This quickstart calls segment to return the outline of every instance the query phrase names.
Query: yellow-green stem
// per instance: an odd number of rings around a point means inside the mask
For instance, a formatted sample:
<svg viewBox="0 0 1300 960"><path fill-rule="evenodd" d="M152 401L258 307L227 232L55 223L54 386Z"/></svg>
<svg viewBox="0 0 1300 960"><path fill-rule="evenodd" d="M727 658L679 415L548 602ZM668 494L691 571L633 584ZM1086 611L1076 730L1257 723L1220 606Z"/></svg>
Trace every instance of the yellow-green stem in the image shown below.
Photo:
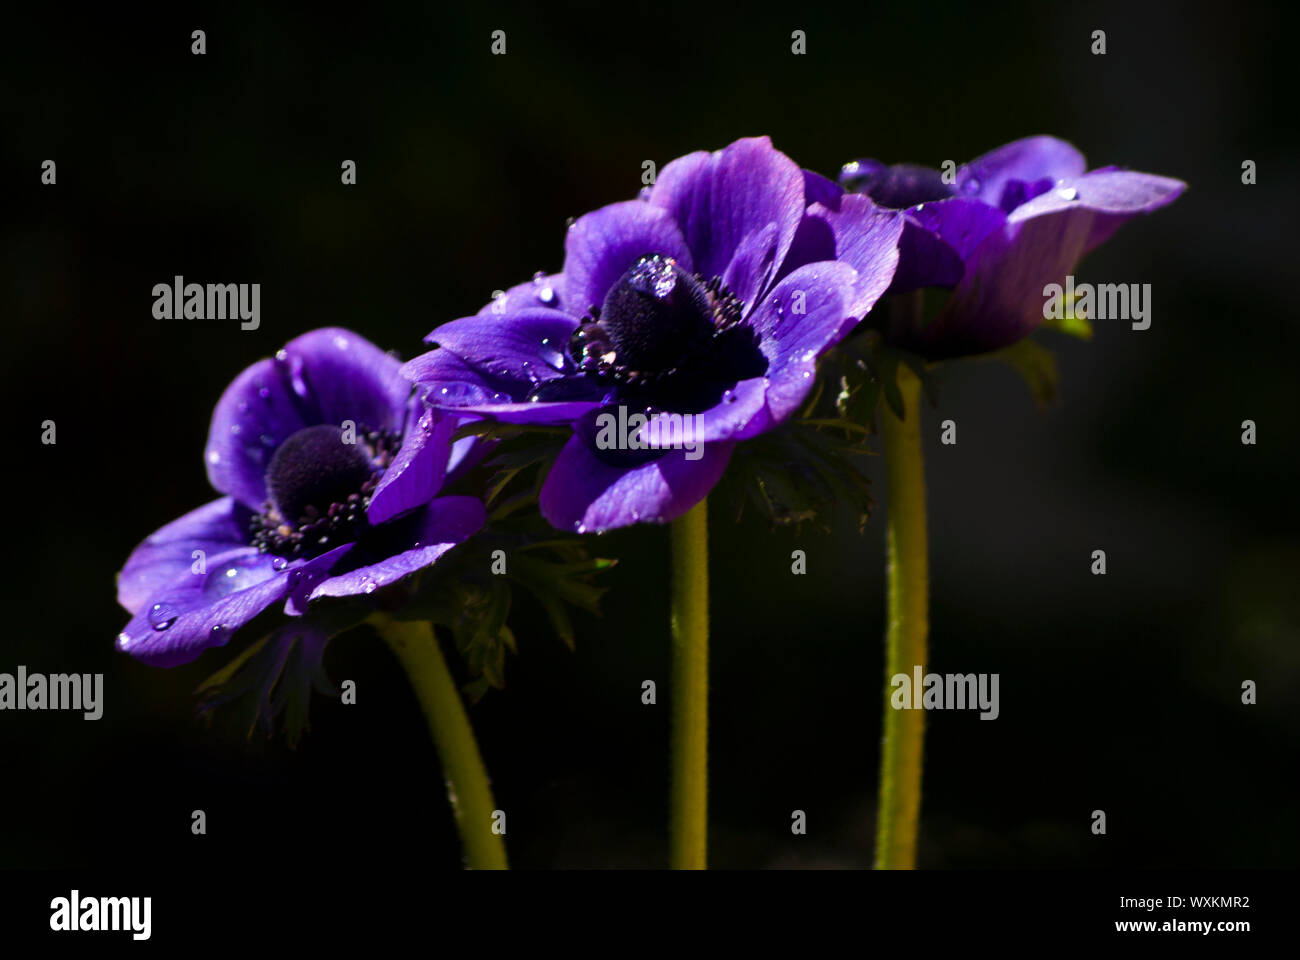
<svg viewBox="0 0 1300 960"><path fill-rule="evenodd" d="M383 614L375 614L370 620L406 671L426 719L440 758L449 801L462 842L465 865L471 869L508 869L503 837L494 831L495 807L488 777L459 691L439 647L432 625L424 621L399 621Z"/></svg>
<svg viewBox="0 0 1300 960"><path fill-rule="evenodd" d="M671 525L672 556L671 619L673 654L671 796L671 866L675 869L705 869L707 865L707 734L708 712L708 579L707 502L703 500Z"/></svg>
<svg viewBox="0 0 1300 960"><path fill-rule="evenodd" d="M920 381L912 371L900 364L897 381L903 399L904 419L898 419L886 405L882 414L883 445L888 479L887 551L888 555L888 624L886 650L884 716L875 866L879 869L914 869L921 793L924 727L924 710L892 708L890 679L900 673L912 678L914 666L920 666L924 676L927 657L928 609L928 560L924 474L920 421Z"/></svg>

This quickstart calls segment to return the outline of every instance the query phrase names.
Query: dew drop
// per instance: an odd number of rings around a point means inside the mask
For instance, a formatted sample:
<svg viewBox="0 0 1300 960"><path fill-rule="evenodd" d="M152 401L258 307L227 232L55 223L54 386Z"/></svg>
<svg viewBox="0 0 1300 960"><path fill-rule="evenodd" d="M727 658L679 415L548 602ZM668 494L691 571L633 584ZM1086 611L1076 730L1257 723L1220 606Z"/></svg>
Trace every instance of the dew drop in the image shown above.
<svg viewBox="0 0 1300 960"><path fill-rule="evenodd" d="M277 572L280 572L287 568L288 562L285 558L277 557L272 560L272 569Z"/></svg>
<svg viewBox="0 0 1300 960"><path fill-rule="evenodd" d="M1060 188L1057 192L1060 197L1065 200L1070 201L1077 199L1077 190L1074 188Z"/></svg>
<svg viewBox="0 0 1300 960"><path fill-rule="evenodd" d="M166 603L156 603L149 609L148 620L156 631L164 631L171 627L177 618L178 614L174 607Z"/></svg>
<svg viewBox="0 0 1300 960"><path fill-rule="evenodd" d="M207 455L208 463L215 465L219 463L221 459L219 451L214 450L210 450Z"/></svg>
<svg viewBox="0 0 1300 960"><path fill-rule="evenodd" d="M280 363L285 363L288 359L287 351L282 348L275 353L275 360Z"/></svg>
<svg viewBox="0 0 1300 960"><path fill-rule="evenodd" d="M130 636L127 633L123 632L118 634L116 641L116 645L119 650L125 650L131 645L132 641Z"/></svg>
<svg viewBox="0 0 1300 960"><path fill-rule="evenodd" d="M271 393L268 387L262 386L258 388L258 396L264 400L269 401L271 397Z"/></svg>

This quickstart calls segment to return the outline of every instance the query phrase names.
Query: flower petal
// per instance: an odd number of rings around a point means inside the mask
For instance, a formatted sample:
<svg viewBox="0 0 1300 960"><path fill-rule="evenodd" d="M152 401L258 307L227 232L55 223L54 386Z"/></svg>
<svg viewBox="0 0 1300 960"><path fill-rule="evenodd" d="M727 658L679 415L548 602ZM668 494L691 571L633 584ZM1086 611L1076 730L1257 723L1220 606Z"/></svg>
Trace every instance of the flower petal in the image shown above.
<svg viewBox="0 0 1300 960"><path fill-rule="evenodd" d="M457 354L487 378L530 383L561 376L566 365L566 351L570 336L578 325L577 319L557 310L530 308L503 315L480 315L452 321L435 329L425 339Z"/></svg>
<svg viewBox="0 0 1300 960"><path fill-rule="evenodd" d="M118 602L129 612L136 612L159 590L183 573L188 573L197 560L193 552L201 551L205 566L209 557L215 558L231 550L248 546L250 513L230 497L223 497L198 508L166 525L145 539L131 554L117 578Z"/></svg>
<svg viewBox="0 0 1300 960"><path fill-rule="evenodd" d="M693 269L691 253L677 225L665 211L638 199L608 205L577 219L568 230L565 243L566 255L564 269L568 306L575 313L585 313L591 306L600 307L608 291L640 257L653 253L673 257L689 272Z"/></svg>
<svg viewBox="0 0 1300 960"><path fill-rule="evenodd" d="M310 601L324 597L341 597L372 593L377 589L433 564L445 553L479 531L487 520L483 503L475 497L449 496L433 500L415 520L410 548L324 580L311 591Z"/></svg>
<svg viewBox="0 0 1300 960"><path fill-rule="evenodd" d="M933 359L986 352L1008 346L1032 332L1043 320L1044 286L1064 279L1081 257L1094 215L1083 207L1004 226L986 238L969 258L965 275L953 290L941 311L923 330L910 336L899 331L900 345L915 349Z"/></svg>
<svg viewBox="0 0 1300 960"><path fill-rule="evenodd" d="M694 270L706 278L723 275L745 239L771 222L777 225L774 261L778 266L784 261L805 208L803 171L789 158L773 147L768 137L741 139L712 154L694 153L668 163L660 173L649 195L648 204L668 210L679 227L694 259Z"/></svg>
<svg viewBox="0 0 1300 960"><path fill-rule="evenodd" d="M768 359L766 405L773 422L779 422L792 414L808 393L815 376L817 359L849 332L857 321L852 311L858 292L858 273L849 263L834 261L805 265L784 278L754 311L748 322L760 335L760 349ZM888 284L888 276L877 276L873 283L877 288ZM739 436L752 436L752 430L747 428Z"/></svg>
<svg viewBox="0 0 1300 960"><path fill-rule="evenodd" d="M957 171L956 192L960 195L976 198L996 207L1002 207L1003 193L1012 180L1030 182L1046 178L1057 180L1082 174L1087 167L1083 155L1068 142L1049 136L1033 136L1006 144L969 162Z"/></svg>
<svg viewBox="0 0 1300 960"><path fill-rule="evenodd" d="M548 275L540 272L532 280L509 288L493 299L478 311L478 316L498 316L508 313L530 308L564 309L564 278L562 273Z"/></svg>
<svg viewBox="0 0 1300 960"><path fill-rule="evenodd" d="M373 493L367 509L367 519L375 527L430 501L442 486L447 470L451 436L463 418L427 410L418 414L413 410L403 437L402 447L388 467Z"/></svg>
<svg viewBox="0 0 1300 960"><path fill-rule="evenodd" d="M530 401L526 398L537 386L526 381L487 376L451 350L439 348L412 359L403 368L404 373L419 386L422 401L430 407L517 423L561 424L599 406L608 391L584 377L575 376L545 380L546 386L554 386L557 399Z"/></svg>
<svg viewBox="0 0 1300 960"><path fill-rule="evenodd" d="M809 216L822 218L829 224L835 244L834 259L853 267L857 272L854 294L847 306L849 314L858 319L866 315L889 286L900 261L899 244L905 221L902 214L877 206L866 195L854 194L841 197L836 210L817 203L810 207Z"/></svg>
<svg viewBox="0 0 1300 960"><path fill-rule="evenodd" d="M1006 216L1001 210L974 198L955 197L922 205L906 211L906 225L900 243L900 263L890 287L890 292L897 293L928 287L953 287L959 282L966 269L965 260L985 238L1005 224Z"/></svg>
<svg viewBox="0 0 1300 960"><path fill-rule="evenodd" d="M225 644L241 626L283 597L288 589L288 570L275 571L276 560L250 547L241 547L210 558L205 572L197 575L186 568L143 603L118 637L117 648L154 666L172 666L192 660L208 648Z"/></svg>
<svg viewBox="0 0 1300 960"><path fill-rule="evenodd" d="M735 444L730 443L708 444L698 448L699 459L689 460L687 450L672 450L639 465L620 467L597 458L577 433L563 447L544 484L538 502L544 518L558 529L584 532L597 532L643 522L666 523L680 516L705 497L722 476Z"/></svg>

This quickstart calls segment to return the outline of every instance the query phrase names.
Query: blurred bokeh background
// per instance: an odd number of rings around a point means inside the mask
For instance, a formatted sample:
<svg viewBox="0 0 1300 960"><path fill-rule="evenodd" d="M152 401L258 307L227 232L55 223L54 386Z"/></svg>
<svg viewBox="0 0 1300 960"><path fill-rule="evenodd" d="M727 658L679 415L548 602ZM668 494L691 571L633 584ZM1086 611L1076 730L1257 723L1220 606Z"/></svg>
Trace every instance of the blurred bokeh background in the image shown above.
<svg viewBox="0 0 1300 960"><path fill-rule="evenodd" d="M3 385L9 425L2 670L104 672L105 715L0 713L0 866L143 865L193 859L285 872L327 864L456 866L459 852L433 750L404 677L381 643L362 631L333 643L325 662L333 679L358 682L357 707L317 697L304 743L229 739L195 722L193 688L230 656L223 650L179 670L152 670L115 651L114 574L138 540L212 496L200 457L213 403L237 372L308 328L342 324L409 358L436 324L475 311L496 289L560 266L565 218L636 193L642 165L763 132L803 165L829 173L859 155L939 165L1036 132L1069 138L1096 164L1118 163L1186 179L1191 190L1168 211L1130 225L1075 272L1080 281L1152 284L1151 330L1101 322L1091 344L1057 337L1063 403L1042 413L1009 367L974 362L942 370L939 410L927 413L933 579L932 670L1001 673L1001 718L930 713L920 861L924 867L1294 866L1300 849L1291 784L1300 729L1300 606L1294 245L1286 225L1298 210L1293 72L1279 9L1091 4L770 6L636 3L500 9L486 3L308 13L220 8L133 16L114 9L11 9L1 32ZM721 867L868 866L871 856L882 681L884 467L875 468L879 509L861 536L847 514L832 534L771 529L713 511L712 864ZM563 649L536 609L519 600L507 683L471 710L518 867L654 867L666 864L667 702L640 704L643 679L667 689L666 530L642 527L601 538L598 551L618 558L603 619L580 618L576 653ZM261 282L262 325L153 319L151 287L178 274L203 282ZM957 420L957 446L938 446L938 421ZM794 808L808 811L809 836L790 836ZM789 574L794 548L808 551L809 576ZM42 160L57 160L58 186L39 185ZM1090 552L1107 550L1109 575L1090 575ZM190 836L194 808L208 812L208 837ZM1242 680L1258 682L1259 705L1240 705ZM358 186L339 184L342 160L357 161ZM39 444L42 420L57 421L58 446ZM1089 833L1094 808L1107 810L1108 836ZM207 55L190 55L190 30L206 30ZM489 55L492 30L507 31L507 55ZM807 31L808 55L790 54L792 30ZM1239 443L1245 418L1258 422L1258 445ZM1241 185L1242 160L1258 163L1258 185ZM1107 31L1107 55L1089 53L1094 29Z"/></svg>

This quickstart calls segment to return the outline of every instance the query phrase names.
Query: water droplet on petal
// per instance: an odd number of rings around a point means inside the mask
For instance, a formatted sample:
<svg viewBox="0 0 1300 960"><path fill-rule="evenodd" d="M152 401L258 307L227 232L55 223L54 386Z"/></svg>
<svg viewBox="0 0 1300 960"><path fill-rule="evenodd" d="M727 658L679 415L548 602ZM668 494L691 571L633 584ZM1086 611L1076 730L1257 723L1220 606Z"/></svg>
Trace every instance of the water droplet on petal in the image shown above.
<svg viewBox="0 0 1300 960"><path fill-rule="evenodd" d="M207 455L208 463L215 465L219 463L221 459L219 451L214 450L210 450Z"/></svg>
<svg viewBox="0 0 1300 960"><path fill-rule="evenodd" d="M155 630L163 631L169 628L176 620L178 613L172 605L165 603L155 603L151 607L147 616L149 621Z"/></svg>
<svg viewBox="0 0 1300 960"><path fill-rule="evenodd" d="M119 650L124 650L128 648L132 642L131 638L127 633L123 632L118 634L116 641L116 645Z"/></svg>
<svg viewBox="0 0 1300 960"><path fill-rule="evenodd" d="M1057 192L1060 197L1065 200L1070 201L1077 199L1077 190L1074 188L1060 188Z"/></svg>
<svg viewBox="0 0 1300 960"><path fill-rule="evenodd" d="M233 424L229 427L231 435L239 435L242 431L241 425L237 424Z"/></svg>
<svg viewBox="0 0 1300 960"><path fill-rule="evenodd" d="M277 572L283 571L288 566L288 562L285 558L277 557L272 560L272 569Z"/></svg>
<svg viewBox="0 0 1300 960"><path fill-rule="evenodd" d="M271 393L268 387L262 386L258 388L258 395L264 400L270 401Z"/></svg>
<svg viewBox="0 0 1300 960"><path fill-rule="evenodd" d="M270 578L274 567L274 559L269 565L261 554L238 559L209 572L203 586L203 593L210 598L220 598L256 585Z"/></svg>
<svg viewBox="0 0 1300 960"><path fill-rule="evenodd" d="M232 632L225 624L217 624L212 627L210 633L210 638L213 642L224 645L230 638Z"/></svg>
<svg viewBox="0 0 1300 960"><path fill-rule="evenodd" d="M280 363L285 363L288 359L288 355L286 350L282 348L275 353L275 360Z"/></svg>

